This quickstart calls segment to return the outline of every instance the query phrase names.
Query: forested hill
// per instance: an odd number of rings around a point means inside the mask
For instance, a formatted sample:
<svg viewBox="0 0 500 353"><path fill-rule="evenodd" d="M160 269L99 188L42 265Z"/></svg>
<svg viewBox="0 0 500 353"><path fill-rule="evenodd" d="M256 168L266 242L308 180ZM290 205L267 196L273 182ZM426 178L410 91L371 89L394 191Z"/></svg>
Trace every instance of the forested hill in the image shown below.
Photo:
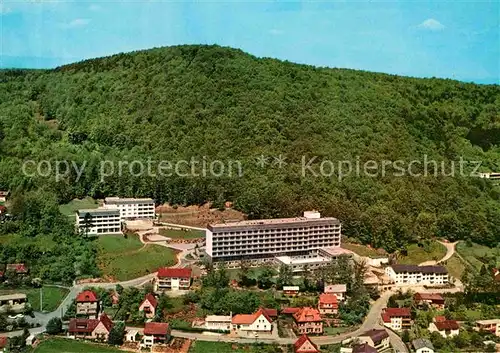
<svg viewBox="0 0 500 353"><path fill-rule="evenodd" d="M459 175L458 160L482 161L481 171L500 170L500 88L439 79L419 79L341 69L318 68L270 59L260 59L238 50L216 46L177 46L143 51L90 60L46 71L0 71L0 189L8 188L18 193L30 190L55 195L57 202L65 202L75 197L92 196L150 196L161 202L180 204L233 201L236 207L253 218L299 215L303 210L316 208L343 221L345 234L393 251L409 241L437 236L472 240L491 245L500 242L500 193L498 187L484 179ZM100 180L99 167L102 160L176 161L193 158L200 161L204 155L207 161L239 160L243 163L244 176L174 176L135 177L126 169ZM423 161L425 154L428 160L444 161L448 173L452 161L456 161L456 177L394 175L392 168L383 176L350 175L339 180L338 174L330 175L329 164L324 164L325 176L315 175L308 170L301 176L302 157L307 161L316 156L311 169L317 171L322 161L369 161ZM78 180L75 172L59 183L52 178L22 175L22 161L43 159L86 162L84 175ZM261 154L269 158L265 168L254 162ZM274 158L281 156L287 164L280 169ZM471 162L465 168L465 173L474 169ZM413 164L417 171L423 171L422 165Z"/></svg>

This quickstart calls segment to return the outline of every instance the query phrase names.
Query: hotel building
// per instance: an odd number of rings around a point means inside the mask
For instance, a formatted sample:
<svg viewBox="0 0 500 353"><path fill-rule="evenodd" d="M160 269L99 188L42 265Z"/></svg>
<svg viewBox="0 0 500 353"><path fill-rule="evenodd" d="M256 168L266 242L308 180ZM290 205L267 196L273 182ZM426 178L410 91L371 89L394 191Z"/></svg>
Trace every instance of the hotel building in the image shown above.
<svg viewBox="0 0 500 353"><path fill-rule="evenodd" d="M155 204L153 199L147 198L129 198L110 197L106 198L105 197L104 208L118 208L120 212L120 216L122 220L138 218L142 218L151 219L155 218Z"/></svg>
<svg viewBox="0 0 500 353"><path fill-rule="evenodd" d="M78 210L76 213L76 227L83 232L87 232L88 235L115 234L121 234L121 223L120 212L118 209L108 208L99 208L95 209L88 209ZM89 216L90 216L89 221L90 224L86 224L85 218ZM91 226L87 228L86 226Z"/></svg>
<svg viewBox="0 0 500 353"><path fill-rule="evenodd" d="M396 264L386 268L385 273L395 284L404 285L422 284L423 285L443 285L448 283L449 279L448 273L445 267L437 265L435 266L422 266L412 265Z"/></svg>
<svg viewBox="0 0 500 353"><path fill-rule="evenodd" d="M321 219L320 212L305 212L303 217L279 219L253 220L222 224L209 225L206 235L206 253L212 262L224 262L230 267L238 266L240 261L244 260L256 265L260 262L275 262L276 257L280 263L288 263L292 260L298 260L303 265L304 260L309 261L315 264L327 262L319 254L319 249L325 248L340 247L341 237L341 225L338 219L329 217Z"/></svg>

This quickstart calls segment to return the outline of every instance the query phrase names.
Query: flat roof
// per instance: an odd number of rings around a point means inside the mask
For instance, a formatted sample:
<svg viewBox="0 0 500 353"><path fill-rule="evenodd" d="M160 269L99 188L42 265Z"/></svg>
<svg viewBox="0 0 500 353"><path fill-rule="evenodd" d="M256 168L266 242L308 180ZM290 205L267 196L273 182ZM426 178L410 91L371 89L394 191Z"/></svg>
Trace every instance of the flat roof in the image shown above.
<svg viewBox="0 0 500 353"><path fill-rule="evenodd" d="M448 273L447 269L443 266L438 265L424 266L413 265L399 264L395 264L391 266L393 270L397 273L407 272L418 273L418 272L423 273L431 273L446 274Z"/></svg>
<svg viewBox="0 0 500 353"><path fill-rule="evenodd" d="M341 248L340 246L338 247L331 247L323 248L319 249L321 250L332 256L347 255L352 255L353 253L353 252L347 249Z"/></svg>
<svg viewBox="0 0 500 353"><path fill-rule="evenodd" d="M13 293L15 294L2 295L0 296L0 300L5 300L22 299L26 299L27 297L27 295L23 293Z"/></svg>
<svg viewBox="0 0 500 353"><path fill-rule="evenodd" d="M100 207L102 208L90 209L83 209L77 210L77 214L79 215L86 214L101 214L120 215L120 210L117 208L110 208Z"/></svg>
<svg viewBox="0 0 500 353"><path fill-rule="evenodd" d="M285 264L296 265L302 264L319 263L326 262L330 262L331 260L325 257L317 256L319 257L309 258L293 258L289 256L278 256L280 257L276 257L276 259Z"/></svg>
<svg viewBox="0 0 500 353"><path fill-rule="evenodd" d="M232 317L230 316L212 315L207 315L205 319L206 322L230 322L232 321Z"/></svg>
<svg viewBox="0 0 500 353"><path fill-rule="evenodd" d="M337 218L330 217L318 218L297 217L293 218L284 218L270 219L250 220L240 221L228 223L214 224L209 225L214 228L226 227L231 226L246 226L265 225L288 224L300 223L309 222L313 223L321 221L329 221L334 222L340 224Z"/></svg>
<svg viewBox="0 0 500 353"><path fill-rule="evenodd" d="M110 204L130 204L143 202L150 203L154 203L154 200L150 198L126 198L112 197L109 197L105 198L105 203Z"/></svg>
<svg viewBox="0 0 500 353"><path fill-rule="evenodd" d="M500 324L500 318L498 319L481 320L477 320L476 323L484 325L496 324Z"/></svg>

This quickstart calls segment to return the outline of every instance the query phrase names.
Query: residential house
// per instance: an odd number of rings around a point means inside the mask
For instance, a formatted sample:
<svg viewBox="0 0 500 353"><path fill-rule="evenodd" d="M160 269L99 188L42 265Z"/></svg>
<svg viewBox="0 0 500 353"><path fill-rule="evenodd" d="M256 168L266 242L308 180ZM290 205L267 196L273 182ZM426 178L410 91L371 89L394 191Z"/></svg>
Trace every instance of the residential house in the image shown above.
<svg viewBox="0 0 500 353"><path fill-rule="evenodd" d="M412 344L416 353L435 353L433 345L430 340L423 338L419 338L412 341Z"/></svg>
<svg viewBox="0 0 500 353"><path fill-rule="evenodd" d="M6 267L6 272L14 272L18 275L25 275L29 273L29 270L27 266L23 263L14 263L12 264L7 264Z"/></svg>
<svg viewBox="0 0 500 353"><path fill-rule="evenodd" d="M149 293L147 294L146 294L145 298L139 307L139 311L144 313L147 319L148 318L152 318L155 316L158 303L158 301L153 294Z"/></svg>
<svg viewBox="0 0 500 353"><path fill-rule="evenodd" d="M313 343L307 335L303 334L297 340L294 344L294 352L297 353L319 353L320 351L317 346Z"/></svg>
<svg viewBox="0 0 500 353"><path fill-rule="evenodd" d="M416 293L414 296L414 300L417 305L421 307L425 305L426 304L430 307L434 308L438 310L444 310L445 308L445 301L443 297L439 294L437 293Z"/></svg>
<svg viewBox="0 0 500 353"><path fill-rule="evenodd" d="M352 353L378 353L377 349L376 349L368 344L367 343L363 343L363 344L354 345L352 348Z"/></svg>
<svg viewBox="0 0 500 353"><path fill-rule="evenodd" d="M244 334L248 335L252 334L269 333L272 331L272 320L266 313L263 309L259 309L258 311L253 314L240 314L233 316L231 323L232 325L232 330L240 334Z"/></svg>
<svg viewBox="0 0 500 353"><path fill-rule="evenodd" d="M4 353L6 351L8 344L9 340L8 337L2 336L0 336L0 353Z"/></svg>
<svg viewBox="0 0 500 353"><path fill-rule="evenodd" d="M156 344L160 344L167 343L170 338L170 327L168 323L149 322L145 324L144 331L144 335L142 340L141 347L150 348Z"/></svg>
<svg viewBox="0 0 500 353"><path fill-rule="evenodd" d="M174 290L188 290L191 284L192 268L159 268L155 280L155 291Z"/></svg>
<svg viewBox="0 0 500 353"><path fill-rule="evenodd" d="M215 330L230 331L232 326L231 327L232 321L232 315L227 316L219 315L209 315L207 316L206 316L204 325L205 329L210 330Z"/></svg>
<svg viewBox="0 0 500 353"><path fill-rule="evenodd" d="M283 294L287 296L294 296L298 295L299 291L299 286L283 286Z"/></svg>
<svg viewBox="0 0 500 353"><path fill-rule="evenodd" d="M113 323L109 317L104 313L97 319L86 319L72 318L69 323L68 334L77 338L89 339L94 340L107 341L110 332L113 326Z"/></svg>
<svg viewBox="0 0 500 353"><path fill-rule="evenodd" d="M7 208L5 207L6 206L0 205L0 216L7 213Z"/></svg>
<svg viewBox="0 0 500 353"><path fill-rule="evenodd" d="M457 321L453 320L446 320L442 321L437 321L430 323L429 328L429 332L437 332L441 334L444 338L452 337L455 336L459 334L459 325Z"/></svg>
<svg viewBox="0 0 500 353"><path fill-rule="evenodd" d="M500 268L494 268L490 271L492 271L492 276L495 281L500 282Z"/></svg>
<svg viewBox="0 0 500 353"><path fill-rule="evenodd" d="M406 329L410 329L411 325L411 312L409 308L385 308L381 314L384 325L389 328L396 331L400 331Z"/></svg>
<svg viewBox="0 0 500 353"><path fill-rule="evenodd" d="M324 286L324 293L329 294L333 294L337 296L338 301L343 301L345 300L345 296L347 289L346 284L329 284Z"/></svg>
<svg viewBox="0 0 500 353"><path fill-rule="evenodd" d="M278 311L277 309L269 308L263 308L263 310L274 322L278 317Z"/></svg>
<svg viewBox="0 0 500 353"><path fill-rule="evenodd" d="M125 338L125 342L138 342L140 338L140 335L138 330L134 329L130 329L126 331Z"/></svg>
<svg viewBox="0 0 500 353"><path fill-rule="evenodd" d="M475 329L478 331L486 331L491 333L497 336L500 336L500 319L491 319L489 320L480 320L476 321L476 325Z"/></svg>
<svg viewBox="0 0 500 353"><path fill-rule="evenodd" d="M0 191L0 202L6 202L9 195L9 191Z"/></svg>
<svg viewBox="0 0 500 353"><path fill-rule="evenodd" d="M389 336L388 332L384 329L371 329L361 334L358 338L361 341L359 342L368 344L376 349L376 350L381 351L390 348L390 343Z"/></svg>
<svg viewBox="0 0 500 353"><path fill-rule="evenodd" d="M2 295L0 297L0 312L11 311L16 312L20 312L24 311L27 302L27 298L26 294L22 293L12 293L14 294Z"/></svg>
<svg viewBox="0 0 500 353"><path fill-rule="evenodd" d="M319 311L321 315L333 315L337 314L338 310L338 303L337 298L335 294L332 294L322 293L319 298L318 307Z"/></svg>
<svg viewBox="0 0 500 353"><path fill-rule="evenodd" d="M430 266L407 265L401 264L395 264L386 268L385 271L386 275L398 285L412 285L416 284L427 285L443 285L448 283L449 279L448 273L446 268L438 265Z"/></svg>
<svg viewBox="0 0 500 353"><path fill-rule="evenodd" d="M288 307L281 310L281 312L282 315L288 315L292 316L296 313L302 309L298 307Z"/></svg>
<svg viewBox="0 0 500 353"><path fill-rule="evenodd" d="M97 295L94 291L90 290L86 290L79 293L76 298L76 309L77 307L76 314L79 316L84 316L90 319L97 319L99 315L100 310L100 306L99 299Z"/></svg>
<svg viewBox="0 0 500 353"><path fill-rule="evenodd" d="M294 320L295 324L295 328L298 334L323 334L323 323L322 319L318 310L310 307L303 307L293 315Z"/></svg>

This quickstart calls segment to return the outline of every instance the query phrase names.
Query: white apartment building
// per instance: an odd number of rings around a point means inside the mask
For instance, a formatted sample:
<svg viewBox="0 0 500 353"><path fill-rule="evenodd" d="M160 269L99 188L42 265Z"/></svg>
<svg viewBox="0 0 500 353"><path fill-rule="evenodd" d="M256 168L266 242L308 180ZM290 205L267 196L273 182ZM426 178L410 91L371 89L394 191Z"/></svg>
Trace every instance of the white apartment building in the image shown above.
<svg viewBox="0 0 500 353"><path fill-rule="evenodd" d="M221 330L230 331L232 326L232 315L227 316L213 315L210 315L206 316L205 321L204 328L208 330Z"/></svg>
<svg viewBox="0 0 500 353"><path fill-rule="evenodd" d="M443 285L449 283L449 277L446 268L442 266L424 266L410 265L396 264L386 268L385 273L395 284L404 285L422 284L423 285Z"/></svg>
<svg viewBox="0 0 500 353"><path fill-rule="evenodd" d="M113 234L121 234L121 223L120 212L118 209L108 208L101 208L94 209L83 209L76 212L76 228L90 235Z"/></svg>
<svg viewBox="0 0 500 353"><path fill-rule="evenodd" d="M341 237L341 225L338 219L329 217L323 219L318 211L305 212L303 217L279 219L252 220L221 224L209 225L206 235L206 253L212 262L225 262L230 267L238 266L241 260L249 261L254 264L264 261L274 262L275 257L281 257L280 262L291 262L289 257L302 259L299 264L303 266L303 260L309 258L315 263L325 261L318 257L318 249L332 247L340 247Z"/></svg>
<svg viewBox="0 0 500 353"><path fill-rule="evenodd" d="M155 218L155 204L153 199L147 198L129 198L109 197L105 198L104 207L107 208L118 208L120 212L120 216L122 220L140 218L152 219Z"/></svg>

